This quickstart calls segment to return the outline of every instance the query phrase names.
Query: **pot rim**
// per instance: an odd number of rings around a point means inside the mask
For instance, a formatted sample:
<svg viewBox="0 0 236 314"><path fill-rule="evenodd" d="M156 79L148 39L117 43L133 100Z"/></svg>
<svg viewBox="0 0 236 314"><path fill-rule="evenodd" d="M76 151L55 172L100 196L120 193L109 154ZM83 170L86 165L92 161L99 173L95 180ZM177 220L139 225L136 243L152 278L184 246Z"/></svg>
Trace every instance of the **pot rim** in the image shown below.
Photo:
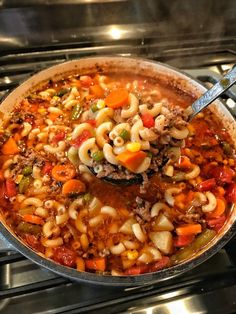
<svg viewBox="0 0 236 314"><path fill-rule="evenodd" d="M8 226L2 221L0 224L0 231L7 240L22 254L37 264L57 274L79 282L112 286L135 286L154 283L159 281L163 281L182 274L199 265L205 261L221 249L232 237L236 232L235 215L234 220L222 236L208 248L200 254L176 265L151 273L147 273L134 276L121 276L101 275L88 272L80 272L75 269L64 266L57 263L40 255L24 244L17 236L13 234ZM164 68L175 74L188 82L191 81L198 92L203 92L208 89L200 82L188 74L169 65L149 59L133 57L107 56L96 56L94 57L85 57L78 60L73 60L58 64L40 71L24 81L5 98L1 103L5 102L8 97L14 96L15 90L19 91L22 85L38 76L48 72L50 69L65 66L70 63L82 62L87 59L97 61L106 59L109 61L128 60L142 63L144 62L150 65L157 66ZM215 103L223 104L218 99ZM226 109L230 117L233 118L229 111Z"/></svg>

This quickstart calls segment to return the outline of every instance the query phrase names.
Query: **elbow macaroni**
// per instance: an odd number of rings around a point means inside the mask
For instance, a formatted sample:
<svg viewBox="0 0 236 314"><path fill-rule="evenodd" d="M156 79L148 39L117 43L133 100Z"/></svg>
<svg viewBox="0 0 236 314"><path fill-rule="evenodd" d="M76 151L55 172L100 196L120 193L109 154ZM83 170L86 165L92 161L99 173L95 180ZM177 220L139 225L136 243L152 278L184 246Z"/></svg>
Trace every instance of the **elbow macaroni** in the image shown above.
<svg viewBox="0 0 236 314"><path fill-rule="evenodd" d="M134 94L130 93L129 96L129 108L125 109L122 109L121 112L121 117L125 119L132 117L138 112L138 108L139 102L137 98Z"/></svg>

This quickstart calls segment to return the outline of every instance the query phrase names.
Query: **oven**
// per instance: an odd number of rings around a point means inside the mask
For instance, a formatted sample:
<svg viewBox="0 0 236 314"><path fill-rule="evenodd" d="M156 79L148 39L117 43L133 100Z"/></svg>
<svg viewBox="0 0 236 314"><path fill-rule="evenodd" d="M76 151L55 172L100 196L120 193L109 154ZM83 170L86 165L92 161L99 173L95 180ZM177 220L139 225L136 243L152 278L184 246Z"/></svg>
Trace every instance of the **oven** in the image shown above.
<svg viewBox="0 0 236 314"><path fill-rule="evenodd" d="M1 0L0 5L0 97L2 98L11 90L37 71L52 65L86 56L107 55L137 56L159 61L178 67L208 86L212 85L236 63L236 1L208 1L177 1L173 3L166 1L93 0L89 1L83 0L46 0L25 0L20 2L16 0ZM23 313L171 313L236 313L236 236L228 244L210 259L196 268L180 276L160 283L129 288L105 287L72 282L39 267L14 250L4 239L0 237L0 312L10 314L19 311ZM227 91L222 97L231 113L236 117L236 85Z"/></svg>

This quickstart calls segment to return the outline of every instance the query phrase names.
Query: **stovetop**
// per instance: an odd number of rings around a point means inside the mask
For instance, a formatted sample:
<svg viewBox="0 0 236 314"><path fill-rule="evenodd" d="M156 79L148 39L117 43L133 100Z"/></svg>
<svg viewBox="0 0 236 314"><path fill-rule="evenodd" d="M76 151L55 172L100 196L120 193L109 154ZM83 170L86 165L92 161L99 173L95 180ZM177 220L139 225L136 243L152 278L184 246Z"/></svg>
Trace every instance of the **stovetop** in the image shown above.
<svg viewBox="0 0 236 314"><path fill-rule="evenodd" d="M108 313L179 313L183 314L192 313L232 313L236 311L236 238L230 241L228 245L209 260L191 271L176 278L164 282L133 288L123 288L101 287L71 282L37 266L16 252L7 251L0 253L0 312L8 314L12 314L18 309L23 313ZM68 48L56 51L32 52L0 57L0 66L2 70L0 76L0 87L2 96L10 89L16 86L23 80L39 69L62 61L79 57L73 50ZM195 69L185 69L184 71L209 85L214 84L219 77L232 66L231 62ZM223 96L229 109L236 116L235 102L236 98L236 91L234 86ZM51 56L49 63L45 62L44 55ZM22 59L27 61L22 65Z"/></svg>
<svg viewBox="0 0 236 314"><path fill-rule="evenodd" d="M0 0L0 99L34 73L46 67L66 61L90 55L110 55L135 56L147 58L168 64L182 69L208 86L215 83L220 77L236 63L236 18L235 14L236 4L235 0L221 1L189 1L119 0L66 0L21 0ZM0 313L12 314L19 310L22 314L49 313L133 313L143 314L156 313L160 314L217 313L236 313L236 238L233 238L224 248L207 261L191 271L173 279L151 285L129 288L100 287L72 282L39 267L18 253L7 250L2 251L0 242ZM229 109L236 118L236 88L235 85L222 97Z"/></svg>

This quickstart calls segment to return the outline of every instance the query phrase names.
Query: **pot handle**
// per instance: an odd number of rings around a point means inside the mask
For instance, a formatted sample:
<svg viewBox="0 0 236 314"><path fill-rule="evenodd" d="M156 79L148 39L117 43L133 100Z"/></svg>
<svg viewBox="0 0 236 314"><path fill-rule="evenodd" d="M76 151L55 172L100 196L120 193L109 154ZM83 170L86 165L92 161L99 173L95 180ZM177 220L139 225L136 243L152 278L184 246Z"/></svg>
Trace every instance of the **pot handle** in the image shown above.
<svg viewBox="0 0 236 314"><path fill-rule="evenodd" d="M8 242L4 236L0 233L0 254L1 252L16 251L14 247Z"/></svg>

